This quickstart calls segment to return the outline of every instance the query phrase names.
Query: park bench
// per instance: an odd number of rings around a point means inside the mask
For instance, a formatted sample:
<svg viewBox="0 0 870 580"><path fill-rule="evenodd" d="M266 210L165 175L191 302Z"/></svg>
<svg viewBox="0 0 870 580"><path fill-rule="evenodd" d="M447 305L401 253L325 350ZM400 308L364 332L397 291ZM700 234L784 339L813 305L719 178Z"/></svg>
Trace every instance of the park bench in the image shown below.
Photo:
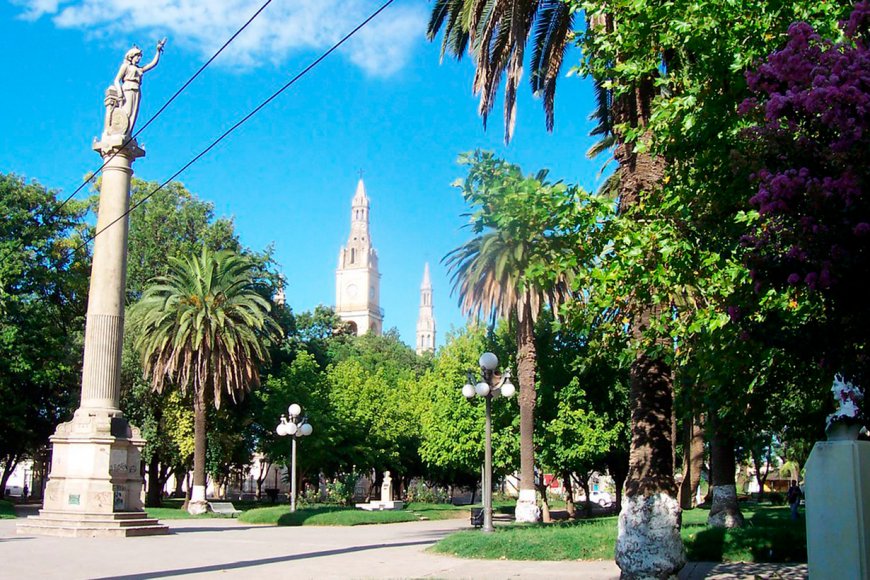
<svg viewBox="0 0 870 580"><path fill-rule="evenodd" d="M242 513L239 509L238 511L231 502L209 502L212 512L223 515L227 515L231 517L235 517Z"/></svg>

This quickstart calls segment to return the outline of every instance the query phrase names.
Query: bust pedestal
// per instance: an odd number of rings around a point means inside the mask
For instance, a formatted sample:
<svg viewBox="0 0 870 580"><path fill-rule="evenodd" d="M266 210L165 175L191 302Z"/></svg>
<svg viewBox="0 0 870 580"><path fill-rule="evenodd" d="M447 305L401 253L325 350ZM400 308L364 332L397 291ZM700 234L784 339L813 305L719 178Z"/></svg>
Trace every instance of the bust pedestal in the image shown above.
<svg viewBox="0 0 870 580"><path fill-rule="evenodd" d="M816 443L807 462L805 484L807 538L809 577L815 580L857 578L870 578L870 442L849 440L832 440Z"/></svg>

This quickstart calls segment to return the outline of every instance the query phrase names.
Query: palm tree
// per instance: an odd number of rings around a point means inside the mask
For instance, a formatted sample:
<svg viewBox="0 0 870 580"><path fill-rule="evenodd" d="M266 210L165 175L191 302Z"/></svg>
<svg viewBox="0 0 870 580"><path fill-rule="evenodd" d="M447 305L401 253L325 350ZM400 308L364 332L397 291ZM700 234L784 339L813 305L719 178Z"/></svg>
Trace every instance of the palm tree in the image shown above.
<svg viewBox="0 0 870 580"><path fill-rule="evenodd" d="M553 129L556 84L567 47L573 36L573 15L567 3L561 0L436 0L427 30L428 40L433 40L440 30L444 29L441 48L441 57L449 53L459 61L467 51L475 61L474 94L480 95L479 112L486 128L488 116L493 108L502 77L507 73L504 96L505 142L511 141L515 123L517 90L522 77L525 50L528 42L532 41L531 71L531 87L534 94L542 98L548 131Z"/></svg>
<svg viewBox="0 0 870 580"><path fill-rule="evenodd" d="M184 393L192 389L194 405L194 435L195 439L193 487L189 511L197 514L207 510L205 499L206 415L210 400L219 409L224 391L235 402L250 388L259 383L258 365L269 359L264 342L281 331L269 315L270 305L255 289L253 264L247 257L225 251L215 253L203 248L201 255L182 258L171 258L168 275L157 277L131 311L131 322L136 334L134 345L141 355L143 369L154 390L160 392L168 385L178 386Z"/></svg>
<svg viewBox="0 0 870 580"><path fill-rule="evenodd" d="M496 228L491 221L487 228L475 227L476 237L447 254L443 260L450 271L453 290L460 296L460 307L464 314L494 322L498 319L505 319L513 326L516 333L520 416L520 494L516 511L516 521L538 521L539 515L536 500L534 480L534 415L536 399L535 381L537 365L537 356L534 338L534 323L546 304L554 310L571 298L572 271L552 272L546 281L531 276L533 269L541 270L544 252L553 247L543 228L523 224L513 219L513 227ZM544 180L547 172L540 172L535 179L540 189L550 186ZM497 212L493 205L482 202L482 212ZM523 179L516 167L514 176Z"/></svg>

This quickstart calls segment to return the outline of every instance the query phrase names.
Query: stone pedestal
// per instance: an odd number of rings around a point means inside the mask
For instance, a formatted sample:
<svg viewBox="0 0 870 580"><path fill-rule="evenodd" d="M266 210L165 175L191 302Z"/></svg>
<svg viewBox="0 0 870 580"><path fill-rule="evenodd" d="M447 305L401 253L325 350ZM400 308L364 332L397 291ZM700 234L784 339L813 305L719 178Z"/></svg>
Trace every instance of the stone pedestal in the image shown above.
<svg viewBox="0 0 870 580"><path fill-rule="evenodd" d="M807 538L809 577L815 580L857 578L870 578L870 441L841 441L816 442L807 463L805 485Z"/></svg>
<svg viewBox="0 0 870 580"><path fill-rule="evenodd" d="M18 526L18 533L72 536L120 536L166 534L169 528L145 516L141 498L143 479L140 472L140 452L145 442L136 428L130 426L119 409L121 357L123 338L128 222L129 196L133 161L145 154L134 139L127 141L125 135L104 135L93 147L105 159L94 245L85 336L81 403L71 422L59 425L51 440L53 447L52 463L43 509L38 516L29 518Z"/></svg>
<svg viewBox="0 0 870 580"><path fill-rule="evenodd" d="M371 501L367 503L361 503L355 504L356 508L368 511L395 510L403 509L404 503L401 501L392 501L392 479L388 470L384 474L383 482L381 488L381 497L380 501Z"/></svg>

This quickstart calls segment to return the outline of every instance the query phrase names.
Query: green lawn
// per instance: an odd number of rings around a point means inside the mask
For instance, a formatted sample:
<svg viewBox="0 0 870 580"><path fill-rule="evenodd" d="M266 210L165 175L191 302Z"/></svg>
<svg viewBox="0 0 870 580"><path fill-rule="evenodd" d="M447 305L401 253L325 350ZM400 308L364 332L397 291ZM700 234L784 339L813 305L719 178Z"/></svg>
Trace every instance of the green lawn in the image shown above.
<svg viewBox="0 0 870 580"><path fill-rule="evenodd" d="M11 519L16 517L16 516L13 504L11 502L4 500L0 500L0 519Z"/></svg>
<svg viewBox="0 0 870 580"><path fill-rule="evenodd" d="M455 506L451 504L439 504L431 503L411 502L405 506L405 510L413 513L422 518L433 520L439 520L463 518L470 518L470 506Z"/></svg>
<svg viewBox="0 0 870 580"><path fill-rule="evenodd" d="M404 510L367 511L348 507L321 505L299 508L292 514L288 505L252 509L243 513L238 519L242 522L256 524L269 524L287 526L316 525L323 526L347 526L418 521L419 517L410 511Z"/></svg>
<svg viewBox="0 0 870 580"><path fill-rule="evenodd" d="M494 534L484 534L478 531L465 531L450 535L435 545L431 550L467 558L531 560L580 560L613 559L618 518L610 516L572 522L532 525L498 525ZM806 543L804 519L795 522L789 519L789 509L781 507L759 507L743 511L748 523L745 528L732 530L714 529L706 527L707 510L697 509L684 512L682 535L689 561L806 562Z"/></svg>

